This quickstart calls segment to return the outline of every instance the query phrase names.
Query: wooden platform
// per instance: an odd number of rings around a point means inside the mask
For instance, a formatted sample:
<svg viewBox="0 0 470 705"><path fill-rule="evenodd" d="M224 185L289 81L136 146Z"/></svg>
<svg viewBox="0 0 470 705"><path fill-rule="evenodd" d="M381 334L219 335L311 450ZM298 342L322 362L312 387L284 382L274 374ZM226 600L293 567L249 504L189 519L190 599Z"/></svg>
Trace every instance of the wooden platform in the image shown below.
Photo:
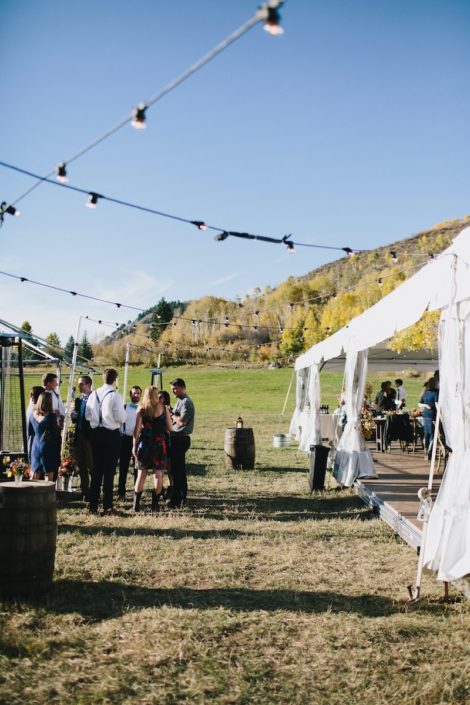
<svg viewBox="0 0 470 705"><path fill-rule="evenodd" d="M413 548L418 549L421 542L421 523L417 519L420 503L416 493L422 487L426 487L428 482L429 464L422 451L411 452L401 451L398 443L393 443L391 452L380 453L376 449L375 444L369 445L379 479L373 480L358 480L355 484L355 488L360 497L368 504L373 507L384 521L389 525ZM441 475L436 475L433 487L433 498L435 498L441 479Z"/></svg>
<svg viewBox="0 0 470 705"><path fill-rule="evenodd" d="M419 552L422 533L422 523L416 519L421 505L416 493L422 487L427 487L430 463L426 460L422 451L411 453L401 451L397 443L393 443L391 452L379 453L374 443L369 446L379 478L374 480L356 480L354 489L364 502L375 510L382 520L386 523L407 543ZM470 598L470 577L466 577L453 582L455 587ZM435 474L432 495L434 501L442 478L442 474Z"/></svg>

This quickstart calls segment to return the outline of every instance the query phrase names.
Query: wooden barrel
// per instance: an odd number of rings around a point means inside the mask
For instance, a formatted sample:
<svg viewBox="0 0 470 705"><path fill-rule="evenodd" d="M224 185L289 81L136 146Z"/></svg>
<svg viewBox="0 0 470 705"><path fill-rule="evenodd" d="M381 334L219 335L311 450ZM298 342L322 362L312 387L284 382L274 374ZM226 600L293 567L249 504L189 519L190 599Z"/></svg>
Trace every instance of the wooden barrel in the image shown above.
<svg viewBox="0 0 470 705"><path fill-rule="evenodd" d="M41 594L51 587L53 578L56 544L57 525L55 485L51 482L8 482L0 484L0 595L13 597L30 594Z"/></svg>
<svg viewBox="0 0 470 705"><path fill-rule="evenodd" d="M255 445L253 429L249 428L226 428L225 432L224 451L225 467L229 469L253 469L255 462Z"/></svg>

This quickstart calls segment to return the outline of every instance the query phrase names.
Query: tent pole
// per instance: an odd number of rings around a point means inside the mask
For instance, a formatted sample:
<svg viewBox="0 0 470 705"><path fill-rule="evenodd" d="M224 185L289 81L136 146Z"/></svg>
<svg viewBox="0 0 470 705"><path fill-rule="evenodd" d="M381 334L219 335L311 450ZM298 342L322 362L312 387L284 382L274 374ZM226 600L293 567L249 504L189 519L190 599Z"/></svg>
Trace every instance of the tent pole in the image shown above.
<svg viewBox="0 0 470 705"><path fill-rule="evenodd" d="M420 597L422 576L424 564L424 555L426 543L428 525L432 501L431 497L434 474L435 463L439 430L441 411L441 405L436 402L437 410L435 423L431 461L428 479L428 484L426 488L421 488L418 492L418 496L424 506L423 519L422 537L419 554L417 570L416 584L414 592L411 585L407 586L410 597L409 602L417 602Z"/></svg>
<svg viewBox="0 0 470 705"><path fill-rule="evenodd" d="M286 396L284 402L282 410L280 414L280 422L284 415L289 396L293 381L295 377L296 372L294 368L288 388Z"/></svg>
<svg viewBox="0 0 470 705"><path fill-rule="evenodd" d="M79 342L80 331L82 316L79 316L77 328L76 338L74 343L72 359L69 380L65 412L64 425L62 433L61 454L61 458L63 458L67 440L68 424L71 412L70 407L73 390L74 376L76 367Z"/></svg>
<svg viewBox="0 0 470 705"><path fill-rule="evenodd" d="M125 402L127 396L127 392L128 370L129 365L130 347L130 343L128 342L126 346L125 364L124 369L124 374L122 394Z"/></svg>

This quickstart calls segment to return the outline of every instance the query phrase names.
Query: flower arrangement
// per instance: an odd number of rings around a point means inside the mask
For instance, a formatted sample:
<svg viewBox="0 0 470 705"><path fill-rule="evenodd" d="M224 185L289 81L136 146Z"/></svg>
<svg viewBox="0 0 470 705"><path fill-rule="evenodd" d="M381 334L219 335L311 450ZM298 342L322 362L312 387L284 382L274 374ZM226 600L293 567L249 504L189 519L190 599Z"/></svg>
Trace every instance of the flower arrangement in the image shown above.
<svg viewBox="0 0 470 705"><path fill-rule="evenodd" d="M5 456L3 460L3 464L8 466L5 472L8 478L21 478L25 477L29 478L32 474L31 468L29 464L24 460L18 458L11 462L9 456Z"/></svg>
<svg viewBox="0 0 470 705"><path fill-rule="evenodd" d="M375 424L371 410L368 408L363 408L361 414L361 426L363 435L366 440L370 440L374 437L375 433Z"/></svg>
<svg viewBox="0 0 470 705"><path fill-rule="evenodd" d="M59 467L58 472L59 477L70 477L74 475L76 471L76 463L74 459L69 457L70 458L65 458L61 460L61 463Z"/></svg>

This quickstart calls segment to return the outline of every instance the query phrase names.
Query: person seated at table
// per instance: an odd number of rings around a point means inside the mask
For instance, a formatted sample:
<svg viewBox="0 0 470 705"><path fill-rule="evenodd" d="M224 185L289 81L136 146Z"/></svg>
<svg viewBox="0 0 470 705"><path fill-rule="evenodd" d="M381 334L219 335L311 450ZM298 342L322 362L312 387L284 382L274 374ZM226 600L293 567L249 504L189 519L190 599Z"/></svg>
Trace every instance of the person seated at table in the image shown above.
<svg viewBox="0 0 470 705"><path fill-rule="evenodd" d="M390 382L386 381L381 383L381 389L378 393L375 398L375 410L381 414L385 411L395 410L395 402L390 393L391 389Z"/></svg>
<svg viewBox="0 0 470 705"><path fill-rule="evenodd" d="M434 431L434 425L437 413L436 402L438 401L439 393L436 387L436 382L434 377L432 377L424 384L424 390L419 402L422 413L423 420L424 440L425 453L427 454L428 459L431 459Z"/></svg>

